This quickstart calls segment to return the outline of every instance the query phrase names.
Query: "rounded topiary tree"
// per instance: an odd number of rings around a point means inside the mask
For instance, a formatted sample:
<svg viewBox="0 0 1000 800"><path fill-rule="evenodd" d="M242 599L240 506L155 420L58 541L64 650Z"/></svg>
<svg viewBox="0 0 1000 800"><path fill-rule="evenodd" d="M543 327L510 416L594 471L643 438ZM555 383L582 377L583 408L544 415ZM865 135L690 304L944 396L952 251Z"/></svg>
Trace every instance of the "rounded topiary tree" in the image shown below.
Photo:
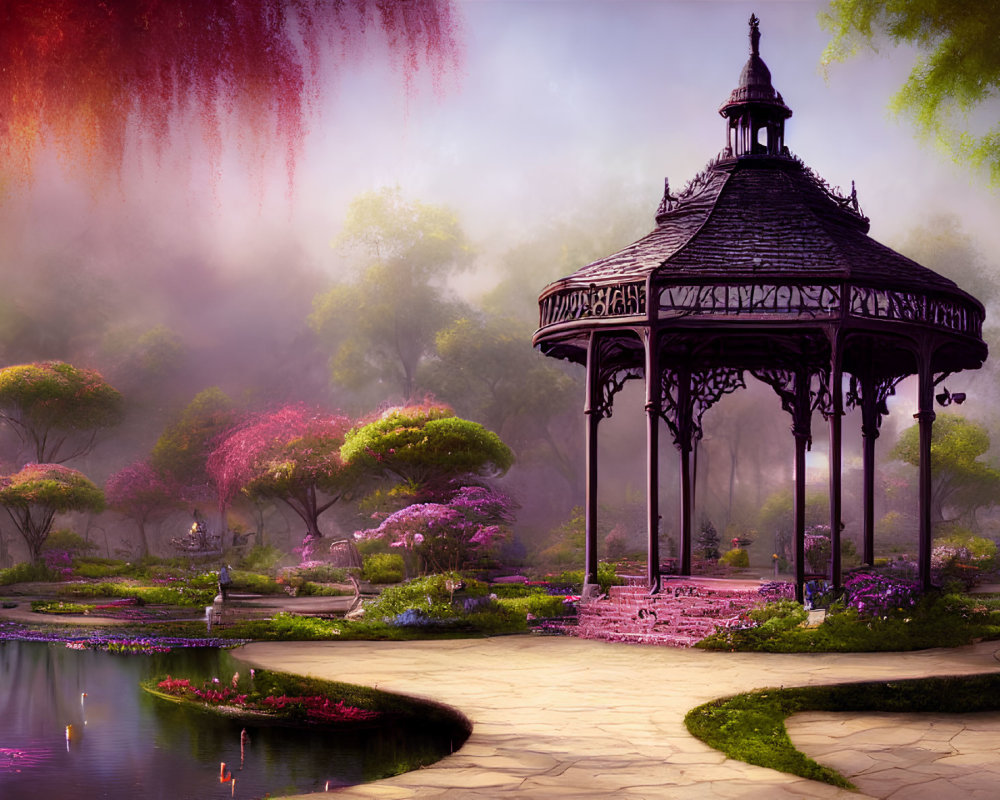
<svg viewBox="0 0 1000 800"><path fill-rule="evenodd" d="M47 361L0 368L0 417L32 452L33 459L37 464L60 463L85 454L93 448L99 430L120 424L124 415L124 402L120 393L106 382L99 372L56 361Z"/></svg>
<svg viewBox="0 0 1000 800"><path fill-rule="evenodd" d="M498 436L477 423L457 417L449 406L426 402L418 405L390 408L374 420L347 433L340 455L346 463L357 465L374 476L394 478L417 490L433 493L450 482L473 477L492 477L504 474L513 463L513 454Z"/></svg>
<svg viewBox="0 0 1000 800"><path fill-rule="evenodd" d="M18 472L0 480L0 505L4 506L27 545L32 563L40 563L42 549L49 534L56 514L75 511L100 512L105 506L104 495L98 487L79 471L56 464L30 464Z"/></svg>

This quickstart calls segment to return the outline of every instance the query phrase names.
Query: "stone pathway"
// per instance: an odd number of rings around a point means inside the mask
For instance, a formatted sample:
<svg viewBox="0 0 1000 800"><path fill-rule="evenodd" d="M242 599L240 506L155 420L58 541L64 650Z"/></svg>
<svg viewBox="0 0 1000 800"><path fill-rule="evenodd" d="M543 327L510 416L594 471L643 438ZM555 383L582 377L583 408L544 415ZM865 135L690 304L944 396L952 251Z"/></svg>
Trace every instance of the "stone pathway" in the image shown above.
<svg viewBox="0 0 1000 800"><path fill-rule="evenodd" d="M838 771L869 796L891 800L945 800L950 797L970 800L994 800L1000 793L997 788L1000 783L1000 712L958 715L877 713L849 714L810 712L792 716L785 725L795 746L817 761Z"/></svg>
<svg viewBox="0 0 1000 800"><path fill-rule="evenodd" d="M708 700L756 688L999 671L997 642L956 649L884 654L735 654L590 641L565 637L511 636L474 640L395 642L253 643L235 653L252 665L356 683L444 702L466 714L475 728L462 750L425 769L370 784L339 790L343 798L638 798L790 800L805 798L858 798L858 794L728 759L687 734L682 720L688 710ZM980 787L995 784L996 775L978 768L998 739L1000 718L985 714L972 721L946 716L897 719L867 746L855 725L834 714L821 721L802 714L792 722L805 747L826 747L820 759L837 758L851 776L869 772L871 796L921 798L980 797ZM956 749L945 757L940 738L944 724L965 726L948 739ZM895 770L876 769L877 751L885 764L898 757Z"/></svg>

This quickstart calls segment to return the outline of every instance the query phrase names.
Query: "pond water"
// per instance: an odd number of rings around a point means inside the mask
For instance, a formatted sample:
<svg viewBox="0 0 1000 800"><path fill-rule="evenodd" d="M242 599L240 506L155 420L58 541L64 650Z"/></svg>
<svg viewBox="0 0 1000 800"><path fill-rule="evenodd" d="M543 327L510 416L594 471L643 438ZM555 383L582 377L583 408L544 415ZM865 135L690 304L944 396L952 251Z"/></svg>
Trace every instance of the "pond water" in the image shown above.
<svg viewBox="0 0 1000 800"><path fill-rule="evenodd" d="M140 681L168 673L177 678L229 677L249 670L225 651L207 648L179 649L167 654L121 656L98 651L69 649L62 643L0 641L0 799L13 800L95 800L99 798L141 798L151 800L209 800L213 798L262 798L267 794L305 792L371 780L394 772L398 763L426 763L449 752L449 733L436 737L416 722L407 730L399 725L334 732L251 725L195 709L184 708L143 692ZM237 781L220 782L220 762ZM241 732L245 727L250 737L241 762Z"/></svg>

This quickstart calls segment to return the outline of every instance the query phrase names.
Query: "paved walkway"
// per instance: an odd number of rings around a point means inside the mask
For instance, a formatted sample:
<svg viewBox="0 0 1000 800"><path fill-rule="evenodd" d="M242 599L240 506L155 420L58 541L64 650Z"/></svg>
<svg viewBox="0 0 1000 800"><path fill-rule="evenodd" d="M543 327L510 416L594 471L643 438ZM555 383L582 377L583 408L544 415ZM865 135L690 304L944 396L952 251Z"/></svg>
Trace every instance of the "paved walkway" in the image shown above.
<svg viewBox="0 0 1000 800"><path fill-rule="evenodd" d="M482 640L404 642L254 643L235 653L256 666L367 685L440 701L457 708L472 720L475 730L461 751L427 768L385 780L339 791L350 798L640 798L797 800L803 798L856 798L860 795L729 759L690 736L682 723L687 710L708 700L756 688L1000 671L997 642L956 649L886 654L736 654L618 644L559 637L508 636ZM794 742L853 779L867 796L909 800L996 797L997 768L990 755L1000 749L1000 715L909 715L805 715L793 717L788 725Z"/></svg>

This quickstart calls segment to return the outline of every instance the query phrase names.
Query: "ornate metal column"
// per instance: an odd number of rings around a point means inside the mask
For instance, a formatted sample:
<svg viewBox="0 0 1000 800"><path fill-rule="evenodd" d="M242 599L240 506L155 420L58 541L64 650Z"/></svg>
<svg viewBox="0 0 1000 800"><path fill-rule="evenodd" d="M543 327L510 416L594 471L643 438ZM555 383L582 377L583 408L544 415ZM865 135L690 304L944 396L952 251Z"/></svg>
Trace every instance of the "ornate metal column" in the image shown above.
<svg viewBox="0 0 1000 800"><path fill-rule="evenodd" d="M802 603L804 599L805 567L804 545L806 498L806 453L811 445L811 413L814 408L829 409L828 395L830 383L822 373L811 374L806 367L798 367L794 370L782 369L753 371L753 375L771 386L779 396L783 409L792 416L792 432L795 439L794 485L793 506L795 549L795 569L796 599ZM817 378L817 387L813 389L813 378Z"/></svg>
<svg viewBox="0 0 1000 800"><path fill-rule="evenodd" d="M842 569L841 536L843 528L842 515L842 454L843 380L841 344L835 336L832 345L831 371L828 389L830 396L829 433L829 489L831 544L831 577L834 589L839 591L842 581Z"/></svg>
<svg viewBox="0 0 1000 800"><path fill-rule="evenodd" d="M673 435L673 441L680 454L680 575L691 575L691 524L693 517L693 503L690 458L694 442L702 437L702 417L723 395L745 387L743 370L731 368L709 368L693 372L689 363L684 363L662 372L661 388L663 403L662 415Z"/></svg>
<svg viewBox="0 0 1000 800"><path fill-rule="evenodd" d="M919 483L918 518L919 522L918 545L918 562L919 580L924 591L931 589L931 579L930 566L932 543L931 499L932 491L932 473L931 450L933 423L936 417L933 407L935 382L931 364L932 347L925 343L921 350L918 366L918 412L914 416L919 426Z"/></svg>
<svg viewBox="0 0 1000 800"><path fill-rule="evenodd" d="M598 334L591 333L588 342L587 355L586 402L584 411L586 437L585 448L585 556L583 593L585 597L592 593L597 583L597 544L598 424L601 418L600 387L600 352Z"/></svg>
<svg viewBox="0 0 1000 800"><path fill-rule="evenodd" d="M871 567L874 563L874 535L875 521L874 508L875 486L875 455L876 441L880 434L880 428L883 417L888 414L887 399L895 393L896 386L906 376L902 375L876 376L871 368L859 375L852 375L846 403L852 407L860 406L862 417L863 471L863 535L862 562Z"/></svg>
<svg viewBox="0 0 1000 800"><path fill-rule="evenodd" d="M659 426L662 410L661 378L659 372L659 359L655 332L645 329L644 334L645 358L645 402L647 433L647 584L651 594L658 592L661 586L660 571L659 536Z"/></svg>

